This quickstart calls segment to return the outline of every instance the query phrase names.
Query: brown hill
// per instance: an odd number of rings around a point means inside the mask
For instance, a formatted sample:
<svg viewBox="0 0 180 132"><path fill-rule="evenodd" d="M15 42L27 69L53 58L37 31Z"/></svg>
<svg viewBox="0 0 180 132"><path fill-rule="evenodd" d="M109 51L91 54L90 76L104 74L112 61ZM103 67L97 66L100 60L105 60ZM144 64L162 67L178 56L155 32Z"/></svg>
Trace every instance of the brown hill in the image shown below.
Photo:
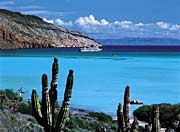
<svg viewBox="0 0 180 132"><path fill-rule="evenodd" d="M48 48L69 47L83 47L87 45L99 45L99 43L85 35L81 33L68 30L68 29L61 27L57 27L52 24L45 22L40 18L36 16L28 15L24 15L20 13L8 11L9 10L0 9L0 49L6 49L27 48Z"/></svg>

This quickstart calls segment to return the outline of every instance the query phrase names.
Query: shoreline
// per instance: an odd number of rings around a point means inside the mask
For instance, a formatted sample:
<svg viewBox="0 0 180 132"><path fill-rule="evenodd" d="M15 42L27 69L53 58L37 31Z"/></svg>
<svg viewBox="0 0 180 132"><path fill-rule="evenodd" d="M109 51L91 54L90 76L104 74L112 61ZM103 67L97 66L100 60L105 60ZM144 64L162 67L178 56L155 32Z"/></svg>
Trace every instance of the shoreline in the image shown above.
<svg viewBox="0 0 180 132"><path fill-rule="evenodd" d="M102 45L102 50L103 48L102 52L180 52L180 45L119 45L121 44L117 45L112 45L108 44L110 45ZM42 51L51 50L67 52L79 52L79 49L83 47L56 47L54 48L19 48L13 49L15 48L9 49L0 49L0 53L2 51L23 51L21 50L28 51L32 50L35 51ZM94 52L92 53L96 53L98 52Z"/></svg>
<svg viewBox="0 0 180 132"><path fill-rule="evenodd" d="M0 49L0 57L56 57L54 56L61 57L80 57L78 56L84 57L88 56L95 57L110 56L114 57L127 55L130 56L134 55L137 56L141 56L145 55L150 56L180 56L180 46L157 46L159 47L153 46L152 47L146 46L138 46L140 47L134 46L103 46L102 51L100 52L81 52L80 53L79 48L42 48L24 49Z"/></svg>

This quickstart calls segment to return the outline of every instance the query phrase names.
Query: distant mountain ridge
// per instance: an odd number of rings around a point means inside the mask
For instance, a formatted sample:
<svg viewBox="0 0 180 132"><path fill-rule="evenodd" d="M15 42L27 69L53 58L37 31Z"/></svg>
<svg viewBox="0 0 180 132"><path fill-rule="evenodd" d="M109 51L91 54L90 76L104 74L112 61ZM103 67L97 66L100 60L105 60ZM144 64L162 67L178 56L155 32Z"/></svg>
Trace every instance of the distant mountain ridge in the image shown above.
<svg viewBox="0 0 180 132"><path fill-rule="evenodd" d="M69 47L83 47L87 45L100 45L98 42L91 38L79 32L71 31L65 28L61 27L56 27L55 25L45 22L40 18L36 16L29 15L25 15L21 14L22 13L7 11L9 10L0 9L0 49L8 49L29 48L48 48Z"/></svg>
<svg viewBox="0 0 180 132"><path fill-rule="evenodd" d="M142 46L149 45L161 45L159 46L164 45L172 46L179 45L180 47L180 39L168 38L123 38L119 39L96 39L104 45L144 45Z"/></svg>

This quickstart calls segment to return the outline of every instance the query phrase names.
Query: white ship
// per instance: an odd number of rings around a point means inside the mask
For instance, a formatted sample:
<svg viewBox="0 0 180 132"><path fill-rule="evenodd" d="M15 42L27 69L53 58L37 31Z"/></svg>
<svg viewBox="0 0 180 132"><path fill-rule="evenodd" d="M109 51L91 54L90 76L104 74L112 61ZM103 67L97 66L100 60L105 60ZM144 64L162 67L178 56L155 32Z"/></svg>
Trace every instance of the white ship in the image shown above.
<svg viewBox="0 0 180 132"><path fill-rule="evenodd" d="M91 45L90 47L86 47L80 48L80 52L98 52L102 51L102 48L101 48L97 46L93 46L93 48Z"/></svg>

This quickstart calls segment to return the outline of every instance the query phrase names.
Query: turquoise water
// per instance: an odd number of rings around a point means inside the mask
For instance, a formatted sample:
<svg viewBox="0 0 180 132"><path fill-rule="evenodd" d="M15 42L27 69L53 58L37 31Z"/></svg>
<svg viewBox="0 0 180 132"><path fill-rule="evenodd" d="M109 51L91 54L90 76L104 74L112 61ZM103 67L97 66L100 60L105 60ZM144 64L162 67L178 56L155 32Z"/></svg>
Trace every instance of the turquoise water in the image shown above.
<svg viewBox="0 0 180 132"><path fill-rule="evenodd" d="M131 100L137 99L141 100L146 104L153 104L165 102L168 103L180 103L180 55L163 53L150 55L147 53L142 54L134 53L100 53L92 54L70 53L57 53L53 54L48 52L44 52L33 54L24 52L19 54L2 53L0 59L0 88L11 88L15 91L22 86L26 92L23 96L27 99L30 99L32 89L36 88L40 97L41 93L41 74L46 73L49 78L49 83L51 80L51 66L53 62L53 57L57 56L59 60L60 71L59 75L58 96L58 100L61 102L63 98L63 94L65 86L67 74L69 69L74 69L74 86L71 106L89 110L100 111L110 114L115 115L118 103L123 103L124 88L129 85L131 89ZM131 112L137 107L139 106L131 106Z"/></svg>

